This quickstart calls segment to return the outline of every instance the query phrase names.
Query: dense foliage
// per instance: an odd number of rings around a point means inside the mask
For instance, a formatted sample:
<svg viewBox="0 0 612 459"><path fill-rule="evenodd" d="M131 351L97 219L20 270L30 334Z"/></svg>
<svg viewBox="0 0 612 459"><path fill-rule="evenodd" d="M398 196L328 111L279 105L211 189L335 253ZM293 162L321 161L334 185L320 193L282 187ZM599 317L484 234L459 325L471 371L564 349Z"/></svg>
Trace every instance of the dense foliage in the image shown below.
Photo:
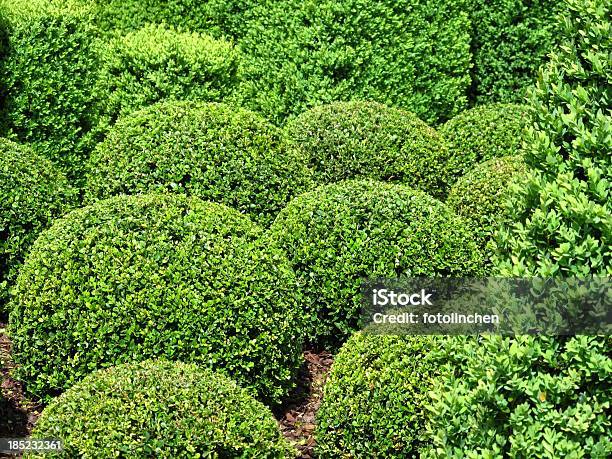
<svg viewBox="0 0 612 459"><path fill-rule="evenodd" d="M171 101L148 107L121 119L92 154L85 198L90 201L122 193L130 194L151 191L169 191L188 194L225 204L251 216L254 220L267 225L293 196L310 187L311 175L305 161L292 149L288 147L280 130L249 111L232 108L224 104Z"/></svg>
<svg viewBox="0 0 612 459"><path fill-rule="evenodd" d="M278 401L293 385L292 378L301 358L301 322L297 308L295 277L284 255L259 240L262 231L245 217L224 206L178 195L143 195L112 198L69 213L41 235L34 245L18 277L10 318L14 360L18 364L17 375L34 395L47 397L69 387L94 369L156 357L193 362L222 370L268 403Z"/></svg>
<svg viewBox="0 0 612 459"><path fill-rule="evenodd" d="M313 108L298 116L286 128L288 136L295 146L308 161L314 172L317 182L325 184L358 177L405 183L413 188L420 189L434 196L443 196L446 190L445 164L449 161L449 151L439 134L411 113L374 102L337 102Z"/></svg>
<svg viewBox="0 0 612 459"><path fill-rule="evenodd" d="M472 47L474 66L472 73L473 97L477 103L506 102L523 102L528 87L532 85L539 68L545 61L559 34L559 24L555 16L563 7L563 1L549 0L468 0L469 9L472 26Z"/></svg>
<svg viewBox="0 0 612 459"><path fill-rule="evenodd" d="M428 442L425 432L427 415L428 391L432 389L434 378L438 376L440 365L430 357L430 349L437 347L437 338L422 336L391 336L356 333L344 345L336 357L325 387L323 400L317 416L317 451L320 457L392 458L399 457L418 457L419 452Z"/></svg>
<svg viewBox="0 0 612 459"><path fill-rule="evenodd" d="M113 122L117 116L165 99L216 101L228 95L236 84L239 58L237 52L230 43L193 32L183 33L158 25L148 25L136 31L110 41L102 54L103 64L100 94L103 94L104 112Z"/></svg>
<svg viewBox="0 0 612 459"><path fill-rule="evenodd" d="M52 457L68 458L81 457L112 458L119 452L126 457L162 457L183 458L206 457L259 458L295 458L295 451L283 438L270 411L224 375L189 364L150 360L142 363L126 364L95 372L76 384L45 408L33 432L34 438L59 438L63 440L63 452Z"/></svg>
<svg viewBox="0 0 612 459"><path fill-rule="evenodd" d="M71 0L63 2L56 0L34 0L26 2L15 0L3 0L0 4L0 15L6 38L0 58L0 72L2 108L2 128L7 136L15 137L21 141L32 143L36 150L62 167L70 179L78 179L82 177L84 161L91 147L91 140L87 134L97 123L98 115L95 110L97 99L94 89L99 73L99 57L95 43L95 33L87 18L88 11Z"/></svg>
<svg viewBox="0 0 612 459"><path fill-rule="evenodd" d="M356 329L361 304L361 286L363 279L385 277L411 276L476 275L481 272L483 260L464 220L456 216L443 204L422 192L401 185L370 181L346 181L339 183L320 187L293 200L279 215L270 229L270 238L285 251L294 267L304 295L302 306L310 321L310 337L325 342L338 343Z"/></svg>
<svg viewBox="0 0 612 459"><path fill-rule="evenodd" d="M477 164L496 157L509 156L522 154L524 132L531 123L526 107L518 105L506 104L493 104L478 107L465 111L443 125L440 131L442 135L449 144L451 159L447 167L450 176L457 178L469 171Z"/></svg>
<svg viewBox="0 0 612 459"><path fill-rule="evenodd" d="M460 2L425 0L388 0L372 2L365 0L286 0L261 2L253 11L246 35L238 42L245 55L245 75L244 102L276 123L282 123L287 115L295 115L312 106L338 100L372 100L408 109L427 122L449 119L466 107L470 78L470 21Z"/></svg>
<svg viewBox="0 0 612 459"><path fill-rule="evenodd" d="M62 173L47 159L33 152L30 147L0 138L0 312L4 311L8 297L8 289L14 281L18 270L29 248L40 232L75 204L75 196Z"/></svg>

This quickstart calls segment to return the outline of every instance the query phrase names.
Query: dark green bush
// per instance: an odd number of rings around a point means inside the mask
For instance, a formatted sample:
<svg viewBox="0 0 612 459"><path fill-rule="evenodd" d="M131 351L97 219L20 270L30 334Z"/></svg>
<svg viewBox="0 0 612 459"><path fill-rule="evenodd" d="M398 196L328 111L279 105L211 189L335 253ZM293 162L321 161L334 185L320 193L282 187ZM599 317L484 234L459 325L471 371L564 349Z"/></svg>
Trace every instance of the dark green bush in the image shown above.
<svg viewBox="0 0 612 459"><path fill-rule="evenodd" d="M31 245L43 229L51 225L54 219L60 216L76 203L75 194L70 188L64 175L48 160L33 152L30 147L0 138L0 312L4 311L8 297L8 289L15 279L18 270Z"/></svg>
<svg viewBox="0 0 612 459"><path fill-rule="evenodd" d="M287 0L263 2L253 10L246 35L238 42L245 55L245 72L244 103L277 123L282 123L286 116L299 114L312 106L338 100L372 100L408 109L427 122L443 121L452 117L466 107L470 78L470 23L462 3L430 0L392 0L371 2L366 0Z"/></svg>
<svg viewBox="0 0 612 459"><path fill-rule="evenodd" d="M474 54L473 83L473 97L477 103L506 102L523 102L528 87L532 85L540 66L546 61L546 57L557 40L560 28L555 16L563 7L563 2L555 0L469 0L469 9L472 26L472 50Z"/></svg>
<svg viewBox="0 0 612 459"><path fill-rule="evenodd" d="M512 338L490 335L478 339L454 337L448 340L440 358L448 360L448 376L438 380L431 393L434 398L431 408L429 432L433 440L433 447L426 457L445 458L451 457L468 458L494 457L523 458L582 458L605 459L612 454L609 392L612 363L610 356L612 339L583 336L567 338L524 336Z"/></svg>
<svg viewBox="0 0 612 459"><path fill-rule="evenodd" d="M231 92L237 82L238 54L230 43L218 40L193 32L183 33L158 25L148 25L139 30L111 40L102 55L104 63L101 79L101 88L100 93L104 95L105 114L111 118L111 123L120 115L165 99L196 100L211 101L220 100Z"/></svg>
<svg viewBox="0 0 612 459"><path fill-rule="evenodd" d="M457 181L450 190L446 203L455 213L465 218L473 226L473 235L484 250L498 227L510 224L506 207L506 202L509 197L509 190L511 184L526 177L527 169L521 156L508 156L499 158L494 158L477 165Z"/></svg>
<svg viewBox="0 0 612 459"><path fill-rule="evenodd" d="M292 197L311 186L311 174L304 160L292 149L287 146L281 131L253 113L240 109L234 109L222 104L171 101L146 108L121 119L92 154L86 190L86 200L91 201L121 193L131 194L152 191L169 191L183 193L225 204L251 216L256 221L267 225Z"/></svg>
<svg viewBox="0 0 612 459"><path fill-rule="evenodd" d="M362 306L361 295L361 280L384 277L413 276L475 275L480 273L483 259L462 218L456 216L443 204L422 192L401 185L370 181L346 181L339 183L320 187L293 200L279 215L272 226L269 235L274 242L284 249L294 267L304 295L303 308L310 321L310 337L326 343L336 344L356 329L358 316Z"/></svg>
<svg viewBox="0 0 612 459"><path fill-rule="evenodd" d="M469 171L477 164L495 157L510 156L522 154L522 142L524 130L528 127L531 121L527 113L527 108L519 105L505 104L492 104L478 107L465 111L446 123L441 127L440 132L448 143L450 148L451 160L447 166L450 175L456 179Z"/></svg>
<svg viewBox="0 0 612 459"><path fill-rule="evenodd" d="M192 362L222 370L269 403L277 402L293 385L292 376L300 364L302 331L294 275L283 253L260 242L261 229L237 212L220 205L178 195L116 196L70 213L41 234L20 272L16 285L9 330L13 344L13 356L18 368L16 374L34 395L46 398L67 388L95 369L155 357Z"/></svg>
<svg viewBox="0 0 612 459"><path fill-rule="evenodd" d="M414 188L420 189L434 196L444 196L446 189L445 166L449 159L448 148L438 133L411 113L377 103L356 101L352 102L337 102L313 108L300 115L287 126L288 136L313 169L317 182L324 184L359 177L404 183Z"/></svg>
<svg viewBox="0 0 612 459"><path fill-rule="evenodd" d="M438 338L427 336L391 336L356 333L345 344L336 357L324 389L324 396L317 417L317 451L320 457L383 458L418 457L419 451L429 442L425 435L428 395L441 366L430 357L430 350L436 347Z"/></svg>
<svg viewBox="0 0 612 459"><path fill-rule="evenodd" d="M76 384L46 407L36 425L33 436L37 438L58 438L63 440L63 452L51 456L65 458L83 457L114 458L120 453L126 457L161 457L184 458L207 457L256 458L293 458L297 453L283 437L271 412L225 376L191 364L149 360L141 363L127 364L95 372Z"/></svg>
<svg viewBox="0 0 612 459"><path fill-rule="evenodd" d="M14 0L4 0L0 5L0 17L4 18L7 36L0 62L0 80L2 84L2 124L6 135L24 142L30 142L36 150L59 165L66 173L70 180L78 180L82 177L84 162L91 147L90 131L98 122L96 110L98 98L94 90L99 73L99 57L95 40L96 33L88 21L88 10L71 0L64 2L57 0L34 0L26 2Z"/></svg>

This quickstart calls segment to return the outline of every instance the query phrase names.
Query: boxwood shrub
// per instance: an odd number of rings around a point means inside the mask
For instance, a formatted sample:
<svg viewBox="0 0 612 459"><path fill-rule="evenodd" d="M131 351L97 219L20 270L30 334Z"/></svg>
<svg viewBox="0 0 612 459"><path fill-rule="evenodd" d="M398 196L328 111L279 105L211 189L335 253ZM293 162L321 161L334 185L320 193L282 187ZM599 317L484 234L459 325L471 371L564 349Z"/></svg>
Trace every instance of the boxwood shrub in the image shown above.
<svg viewBox="0 0 612 459"><path fill-rule="evenodd" d="M433 388L429 432L433 445L426 457L444 458L453 457L529 457L544 458L573 457L606 458L612 455L609 388L612 371L611 338L582 336L570 337L520 336L513 338L489 335L476 339L455 337L447 341L439 358L447 361L445 377L438 379Z"/></svg>
<svg viewBox="0 0 612 459"><path fill-rule="evenodd" d="M121 37L110 40L102 55L104 63L101 78L100 94L103 94L105 114L110 118L111 124L120 115L165 99L197 100L210 101L220 100L231 92L237 82L238 54L231 43L215 39L193 32L180 33L164 26L150 24L138 30Z"/></svg>
<svg viewBox="0 0 612 459"><path fill-rule="evenodd" d="M301 361L301 315L298 310L295 276L284 254L260 240L263 231L247 218L225 206L179 195L118 196L73 211L42 233L34 245L18 277L10 318L9 330L13 344L13 356L18 368L16 376L26 383L30 393L45 399L69 387L95 369L155 357L187 361L220 369L268 403L277 402L293 385L292 378Z"/></svg>
<svg viewBox="0 0 612 459"><path fill-rule="evenodd" d="M244 103L276 123L283 123L287 116L301 113L311 106L338 100L372 100L408 109L427 122L445 121L465 108L470 81L470 22L462 2L425 0L390 0L373 2L364 0L285 0L263 2L253 10L246 34L240 39L239 44L245 55Z"/></svg>
<svg viewBox="0 0 612 459"><path fill-rule="evenodd" d="M438 377L441 365L430 357L432 348L436 348L439 338L428 336L391 336L364 334L360 332L353 335L344 345L336 357L324 389L324 395L317 417L317 452L320 457L390 458L403 457L419 457L419 452L428 442L425 432L427 416L428 391L432 389L434 380Z"/></svg>
<svg viewBox="0 0 612 459"><path fill-rule="evenodd" d="M0 3L0 13L5 28L6 38L0 58L0 80L2 84L2 124L5 134L24 142L31 142L37 151L61 166L71 180L82 178L85 160L90 149L92 140L88 134L98 121L96 87L100 66L95 37L95 30L88 20L88 10L74 1L36 0L25 2L14 0L5 0Z"/></svg>
<svg viewBox="0 0 612 459"><path fill-rule="evenodd" d="M267 225L292 197L311 186L311 173L303 159L284 141L283 132L252 112L214 103L169 101L148 107L121 119L109 133L104 142L98 145L92 155L85 199L91 201L121 193L137 193L149 191L170 191L192 195L225 204L251 216L257 222Z"/></svg>
<svg viewBox="0 0 612 459"><path fill-rule="evenodd" d="M451 160L448 165L449 175L456 178L463 175L477 164L495 157L519 155L523 152L522 148L523 134L532 121L527 112L527 107L513 104L492 104L473 108L462 113L447 122L441 127L440 132L448 143L451 153Z"/></svg>
<svg viewBox="0 0 612 459"><path fill-rule="evenodd" d="M71 190L65 177L49 160L37 154L28 146L0 138L0 314L5 312L9 288L14 281L19 268L30 247L40 232L75 204L75 193Z"/></svg>
<svg viewBox="0 0 612 459"><path fill-rule="evenodd" d="M357 177L400 182L425 191L434 196L442 196L446 190L445 165L449 159L449 151L444 141L438 133L411 113L374 102L337 102L313 108L305 112L289 123L286 130L290 139L309 162L319 183L329 183Z"/></svg>
<svg viewBox="0 0 612 459"><path fill-rule="evenodd" d="M141 363L126 364L95 372L76 384L45 408L33 432L35 438L59 438L63 440L63 452L52 456L65 458L84 457L116 457L118 452L127 457L171 457L293 458L297 454L283 437L271 412L247 392L225 376L191 364L149 360Z"/></svg>
<svg viewBox="0 0 612 459"><path fill-rule="evenodd" d="M464 220L453 213L443 204L424 193L402 185L362 180L349 181L320 187L293 200L279 215L270 229L269 236L274 243L285 250L295 270L304 295L303 308L310 321L310 337L314 341L333 346L345 338L356 329L361 304L361 280L385 277L412 276L476 275L481 272L483 259Z"/></svg>

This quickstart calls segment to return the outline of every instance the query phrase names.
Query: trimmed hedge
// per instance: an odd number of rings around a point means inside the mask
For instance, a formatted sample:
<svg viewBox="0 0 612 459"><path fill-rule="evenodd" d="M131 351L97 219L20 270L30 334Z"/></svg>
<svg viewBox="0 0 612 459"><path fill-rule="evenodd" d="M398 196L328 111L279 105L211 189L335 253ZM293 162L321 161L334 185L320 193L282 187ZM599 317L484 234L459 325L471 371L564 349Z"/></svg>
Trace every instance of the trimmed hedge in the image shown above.
<svg viewBox="0 0 612 459"><path fill-rule="evenodd" d="M465 111L446 123L441 127L440 132L448 143L451 153L451 160L448 166L449 174L456 179L467 173L477 164L496 157L519 155L523 153L522 143L525 131L532 121L527 112L527 107L510 104L493 104L478 107Z"/></svg>
<svg viewBox="0 0 612 459"><path fill-rule="evenodd" d="M464 220L452 213L446 206L430 196L402 185L371 181L347 181L336 184L322 186L295 199L280 213L269 231L270 239L287 253L302 287L304 309L309 321L311 339L327 344L335 345L356 330L358 316L362 306L361 285L363 279L428 276L476 275L481 272L483 259Z"/></svg>
<svg viewBox="0 0 612 459"><path fill-rule="evenodd" d="M434 398L431 408L429 432L434 446L426 457L443 459L448 457L571 458L587 457L595 459L609 458L612 453L609 391L612 362L610 355L612 341L610 337L579 336L567 338L537 336L519 336L512 338L490 335L477 338L454 337L447 341L440 358L447 360L448 377L440 378L431 393Z"/></svg>
<svg viewBox="0 0 612 459"><path fill-rule="evenodd" d="M161 361L148 361L140 363L123 365L95 372L76 384L45 408L33 432L34 438L62 438L64 451L52 456L62 458L85 457L111 458L120 453L126 457L171 457L291 458L296 456L296 452L283 437L271 412L225 376L190 364Z"/></svg>
<svg viewBox="0 0 612 459"><path fill-rule="evenodd" d="M0 4L0 17L4 18L7 40L0 56L0 80L2 84L2 127L6 135L31 144L37 151L53 161L63 169L70 180L78 181L82 178L85 161L93 141L89 133L98 122L96 84L99 74L100 63L95 39L96 31L88 22L89 11L76 1L42 0L23 1L5 0Z"/></svg>
<svg viewBox="0 0 612 459"><path fill-rule="evenodd" d="M69 387L95 369L150 358L162 358L187 361L222 370L268 403L278 402L294 385L292 378L301 361L302 323L298 306L295 278L284 254L260 241L261 229L239 213L220 205L178 195L117 196L69 213L40 235L18 277L9 326L18 378L26 383L30 393L45 399Z"/></svg>
<svg viewBox="0 0 612 459"><path fill-rule="evenodd" d="M541 0L537 1L527 0L469 0L469 10L473 29L472 50L474 54L473 85L473 99L479 104L496 102L515 103L523 102L528 87L532 85L540 66L546 61L546 57L557 41L561 29L555 15L564 9L563 1Z"/></svg>
<svg viewBox="0 0 612 459"><path fill-rule="evenodd" d="M247 214L262 225L268 225L292 197L311 187L311 173L303 159L287 145L280 130L253 113L221 104L191 102L170 101L149 107L125 117L118 122L92 154L85 196L86 202L122 193L132 194L151 191L169 191L186 194L225 204Z"/></svg>
<svg viewBox="0 0 612 459"><path fill-rule="evenodd" d="M25 256L40 232L51 224L55 218L60 216L76 204L75 193L71 190L65 177L50 161L33 152L29 146L22 145L0 138L0 313L5 311L9 288L14 281Z"/></svg>
<svg viewBox="0 0 612 459"><path fill-rule="evenodd" d="M110 41L102 55L104 63L101 79L100 93L105 95L104 111L112 124L120 114L127 113L165 99L216 101L220 100L231 92L238 81L238 53L230 43L214 39L194 32L182 33L163 26L150 24L136 31Z"/></svg>
<svg viewBox="0 0 612 459"><path fill-rule="evenodd" d="M367 178L404 183L414 188L420 189L434 196L443 196L446 191L445 165L449 159L449 151L445 143L438 133L411 113L374 102L336 102L308 110L289 123L286 129L288 136L313 169L317 182L324 184L351 178Z"/></svg>
<svg viewBox="0 0 612 459"><path fill-rule="evenodd" d="M419 451L429 443L424 431L428 414L426 410L428 391L432 389L434 379L438 377L440 365L430 357L430 350L437 346L438 338L429 336L391 336L356 333L345 344L336 357L324 389L324 396L317 417L317 452L320 457L374 457L379 458L418 457Z"/></svg>
<svg viewBox="0 0 612 459"><path fill-rule="evenodd" d="M253 10L246 35L238 42L245 57L245 82L242 103L281 125L287 116L298 114L313 106L339 100L371 100L408 109L427 122L445 121L466 108L470 79L470 22L462 3L427 0L390 0L373 2L364 0L286 0L273 2L264 2Z"/></svg>

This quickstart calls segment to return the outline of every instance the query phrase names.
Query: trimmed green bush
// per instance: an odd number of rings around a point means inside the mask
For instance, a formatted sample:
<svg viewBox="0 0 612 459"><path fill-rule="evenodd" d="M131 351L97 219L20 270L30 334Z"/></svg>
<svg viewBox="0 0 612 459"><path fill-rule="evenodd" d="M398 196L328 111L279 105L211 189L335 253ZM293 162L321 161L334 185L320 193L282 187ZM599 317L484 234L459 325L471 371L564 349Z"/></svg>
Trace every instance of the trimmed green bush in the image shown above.
<svg viewBox="0 0 612 459"><path fill-rule="evenodd" d="M434 196L444 196L446 189L445 166L449 159L449 151L445 143L438 133L411 113L377 103L356 101L352 102L337 102L313 108L300 115L286 126L288 137L307 160L314 171L316 181L323 184L359 177L404 183L414 188L423 190Z"/></svg>
<svg viewBox="0 0 612 459"><path fill-rule="evenodd" d="M440 358L448 361L446 368L449 375L438 380L431 392L432 399L429 433L433 440L433 447L425 457L445 458L452 457L468 458L495 457L521 458L583 458L604 459L612 455L609 388L612 363L610 356L612 339L583 336L567 338L524 336L511 338L489 335L477 339L456 337L448 340Z"/></svg>
<svg viewBox="0 0 612 459"><path fill-rule="evenodd" d="M345 344L336 357L324 389L324 395L317 417L317 452L320 457L391 458L402 457L418 457L419 451L429 443L424 431L428 414L425 407L428 401L428 392L433 386L434 379L438 376L440 365L430 357L430 350L436 347L438 338L427 336L391 336L356 333Z"/></svg>
<svg viewBox="0 0 612 459"><path fill-rule="evenodd" d="M540 66L546 61L546 57L557 40L560 29L556 14L563 9L563 3L555 0L469 0L469 9L472 26L472 50L474 54L473 83L473 97L478 104L497 102L516 103L523 102L528 87L532 85Z"/></svg>
<svg viewBox="0 0 612 459"><path fill-rule="evenodd" d="M0 138L0 312L4 312L8 296L8 291L30 247L40 232L75 204L75 193L71 190L65 177L50 161L33 152L29 146L22 145Z"/></svg>
<svg viewBox="0 0 612 459"><path fill-rule="evenodd" d="M283 253L259 240L263 232L247 218L224 206L178 195L117 196L69 213L40 235L18 276L9 326L18 378L25 382L30 393L45 399L69 387L95 369L150 358L162 358L192 362L224 371L268 403L275 403L294 386L293 376L301 361L302 320L298 307L295 277Z"/></svg>
<svg viewBox="0 0 612 459"><path fill-rule="evenodd" d="M470 79L470 21L461 2L442 2L431 0L391 0L374 2L363 0L286 0L263 2L253 10L246 35L238 42L245 57L245 79L243 103L276 123L282 124L287 116L300 114L310 107L338 100L371 100L408 109L427 122L445 121L466 108Z"/></svg>
<svg viewBox="0 0 612 459"><path fill-rule="evenodd" d="M32 144L37 151L53 161L63 169L70 180L78 181L82 176L86 158L92 146L92 140L88 134L98 121L97 106L98 97L94 90L99 73L100 64L95 40L96 32L89 23L87 9L71 0L61 2L57 0L34 0L26 2L14 0L4 0L0 5L0 16L4 18L7 38L0 61L0 80L2 84L2 123L5 135Z"/></svg>
<svg viewBox="0 0 612 459"><path fill-rule="evenodd" d="M370 181L347 181L320 187L293 200L279 215L270 229L270 238L287 253L296 273L304 295L303 308L309 320L311 339L334 345L348 336L356 329L358 316L362 306L361 285L363 279L388 278L411 276L475 275L481 272L483 260L464 220L454 214L443 204L422 192L401 185Z"/></svg>
<svg viewBox="0 0 612 459"><path fill-rule="evenodd" d="M95 372L75 385L45 408L33 432L34 438L59 438L63 440L63 452L52 456L61 458L90 457L107 458L116 457L119 452L126 457L162 457L183 458L206 457L259 458L293 458L297 453L283 437L271 412L225 376L190 364L151 360L141 363L127 364Z"/></svg>
<svg viewBox="0 0 612 459"><path fill-rule="evenodd" d="M141 29L110 41L103 54L104 65L101 78L101 88L100 93L105 95L104 110L112 124L120 114L127 113L165 99L218 101L229 94L237 83L238 55L232 44L193 32L181 33L163 26L150 24Z"/></svg>
<svg viewBox="0 0 612 459"><path fill-rule="evenodd" d="M249 111L231 108L223 104L169 101L146 108L121 119L92 154L85 196L87 202L121 193L132 194L151 191L170 191L197 196L207 200L223 203L249 215L258 222L267 225L292 197L311 187L311 173L303 159L287 145L280 130Z"/></svg>
<svg viewBox="0 0 612 459"><path fill-rule="evenodd" d="M523 153L522 144L525 129L530 125L531 121L525 106L507 104L494 104L474 108L466 111L445 123L439 131L449 144L451 159L447 166L449 175L457 179L471 170L477 164L496 157L519 155Z"/></svg>
<svg viewBox="0 0 612 459"><path fill-rule="evenodd" d="M506 208L506 202L510 195L509 189L511 184L524 178L527 173L527 168L521 156L508 156L499 158L494 158L477 165L457 181L450 190L446 203L455 213L463 217L472 224L474 236L484 250L498 227L508 225L512 223L508 218L508 212Z"/></svg>

